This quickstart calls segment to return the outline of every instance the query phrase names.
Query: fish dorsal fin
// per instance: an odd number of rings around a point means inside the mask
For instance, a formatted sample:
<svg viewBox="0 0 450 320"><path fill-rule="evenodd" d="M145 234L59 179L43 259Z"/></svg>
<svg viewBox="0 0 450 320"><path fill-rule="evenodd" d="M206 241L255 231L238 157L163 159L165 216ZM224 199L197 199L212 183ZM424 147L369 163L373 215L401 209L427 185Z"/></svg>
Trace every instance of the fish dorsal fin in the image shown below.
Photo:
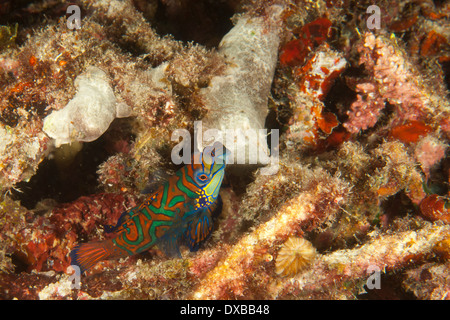
<svg viewBox="0 0 450 320"><path fill-rule="evenodd" d="M141 194L149 194L153 193L162 185L169 180L169 179L171 175L167 173L163 170L161 169L157 169L150 175L149 176L148 180L144 188L141 192Z"/></svg>
<svg viewBox="0 0 450 320"><path fill-rule="evenodd" d="M109 225L105 225L103 226L106 233L112 233L118 231L121 226L130 216L135 208L133 208L131 209L123 212L119 218L115 226Z"/></svg>

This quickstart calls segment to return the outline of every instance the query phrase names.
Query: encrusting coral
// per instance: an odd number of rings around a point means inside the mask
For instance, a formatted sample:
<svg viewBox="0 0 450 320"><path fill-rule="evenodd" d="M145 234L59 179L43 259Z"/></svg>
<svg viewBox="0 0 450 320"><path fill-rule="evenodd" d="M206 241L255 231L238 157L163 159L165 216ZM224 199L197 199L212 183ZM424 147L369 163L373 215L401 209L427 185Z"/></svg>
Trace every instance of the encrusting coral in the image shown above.
<svg viewBox="0 0 450 320"><path fill-rule="evenodd" d="M351 132L357 132L374 126L387 102L395 107L395 116L393 125L407 121L416 121L420 119L429 122L429 118L434 116L437 125L448 117L450 111L448 101L442 98L445 94L446 89L442 86L441 82L427 83L422 77L412 63L405 59L405 54L395 41L383 36L377 36L372 33L366 33L363 37L361 42L357 48L360 54L360 62L371 75L370 82L356 84L357 100L351 107L348 121L343 125Z"/></svg>
<svg viewBox="0 0 450 320"><path fill-rule="evenodd" d="M373 2L289 0L196 1L82 0L75 4L81 8L81 29L71 29L61 8L68 8L64 2L45 0L27 7L6 5L2 10L11 11L0 31L0 299L358 299L384 298L449 299L450 217L450 162L449 158L450 110L448 95L450 72L449 3L445 1L380 1L380 27L370 27L366 10ZM157 246L146 252L116 261L103 261L81 276L80 289L72 289L70 252L77 243L108 239L105 226L115 225L120 215L142 201L150 191L179 168L171 160L171 149L181 141L172 141L172 134L177 128L193 134L196 124L201 123L203 130L197 133L198 150L207 143L206 129L235 130L232 141L223 140L244 156L246 162L228 170L221 188L222 214L215 218L211 236L196 253L181 245L181 258L168 258ZM260 154L249 153L259 148L267 156L277 157L277 169L268 175ZM252 130L261 133L255 141L244 137ZM37 13L47 19L16 19Z"/></svg>

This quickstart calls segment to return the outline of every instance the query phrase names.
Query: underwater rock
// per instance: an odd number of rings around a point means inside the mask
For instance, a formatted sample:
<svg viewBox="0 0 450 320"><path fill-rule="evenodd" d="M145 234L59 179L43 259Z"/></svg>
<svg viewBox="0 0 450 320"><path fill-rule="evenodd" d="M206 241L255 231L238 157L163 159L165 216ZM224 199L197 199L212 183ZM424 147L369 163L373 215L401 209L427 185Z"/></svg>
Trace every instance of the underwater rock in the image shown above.
<svg viewBox="0 0 450 320"><path fill-rule="evenodd" d="M0 123L0 193L14 186L14 184L20 181L27 181L33 176L38 165L42 159L47 153L47 144L49 139L40 129L40 123L31 121L25 129L20 127L11 128Z"/></svg>
<svg viewBox="0 0 450 320"><path fill-rule="evenodd" d="M19 230L26 228L26 216L28 211L17 202L6 196L5 195L0 204L0 270L6 272L10 272L14 270L14 266L11 260L11 255L14 251L14 249L17 245L16 241Z"/></svg>
<svg viewBox="0 0 450 320"><path fill-rule="evenodd" d="M95 140L104 133L115 118L128 117L130 114L130 108L124 103L118 102L110 85L109 80L105 72L96 67L90 66L86 71L75 79L75 85L77 88L77 92L73 99L61 110L54 111L44 119L43 131L53 138L57 147L74 141L90 142Z"/></svg>
<svg viewBox="0 0 450 320"><path fill-rule="evenodd" d="M407 222L401 229L394 233L379 234L375 232L371 235L371 239L364 244L352 249L339 250L323 255L312 264L308 270L295 277L295 282L290 279L284 279L279 283L273 285L269 293L271 297L281 299L290 297L324 299L354 299L355 293L365 293L364 286L375 272L384 273L424 260L427 256L432 255L433 246L447 236L450 229L448 225L437 226L424 222L420 223L420 229L413 231L407 229L411 226Z"/></svg>
<svg viewBox="0 0 450 320"><path fill-rule="evenodd" d="M1 239L4 248L0 248L7 253L16 255L23 263L27 271L48 271L65 272L70 263L68 254L80 237L90 238L98 233L101 225L113 225L124 210L135 205L135 199L126 195L104 193L88 197L81 197L71 203L57 206L40 214L33 213L7 198L0 204L0 218L11 220L10 222L0 224ZM0 268L11 267L11 264L5 261L6 267L0 264Z"/></svg>
<svg viewBox="0 0 450 320"><path fill-rule="evenodd" d="M341 205L345 203L349 195L348 185L336 177L332 177L323 170L311 170L286 159L282 159L279 172L274 176L259 175L254 187L259 191L244 199L242 208L238 215L242 217L249 208L254 212L270 210L274 212L270 219L257 225L248 233L243 235L236 244L229 248L222 249L226 254L216 266L204 276L201 283L189 297L195 299L231 299L239 297L251 297L255 299L270 294L266 290L273 279L275 261L270 262L272 267L264 272L259 272L264 266L264 262L267 254L273 255L281 240L285 241L291 235L316 228L334 221ZM272 199L272 203L278 201L278 208L261 200L261 193L265 189L272 190L281 184L286 184L285 188L291 188L292 193L283 193L281 199ZM259 287L251 292L247 289L252 286ZM314 175L315 179L311 179Z"/></svg>

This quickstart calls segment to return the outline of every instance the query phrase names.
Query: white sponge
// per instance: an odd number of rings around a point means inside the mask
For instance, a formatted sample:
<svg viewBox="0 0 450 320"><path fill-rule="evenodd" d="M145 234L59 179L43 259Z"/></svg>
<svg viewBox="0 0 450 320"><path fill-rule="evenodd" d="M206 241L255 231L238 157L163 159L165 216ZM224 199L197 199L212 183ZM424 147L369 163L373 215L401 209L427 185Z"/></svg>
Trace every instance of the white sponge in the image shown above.
<svg viewBox="0 0 450 320"><path fill-rule="evenodd" d="M56 147L68 143L75 141L89 142L97 139L106 131L113 120L120 117L126 117L130 115L130 107L124 103L118 103L113 91L109 83L109 79L105 72L96 67L89 66L85 72L76 78L75 83L77 90L76 94L63 109L54 111L44 119L43 131L49 136L54 139Z"/></svg>

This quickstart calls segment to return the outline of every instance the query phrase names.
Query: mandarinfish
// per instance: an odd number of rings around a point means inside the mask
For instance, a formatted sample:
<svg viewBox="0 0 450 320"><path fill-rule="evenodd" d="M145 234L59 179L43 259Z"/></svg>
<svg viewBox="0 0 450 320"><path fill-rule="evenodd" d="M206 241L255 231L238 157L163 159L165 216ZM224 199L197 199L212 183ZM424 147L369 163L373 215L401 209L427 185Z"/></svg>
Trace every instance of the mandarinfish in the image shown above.
<svg viewBox="0 0 450 320"><path fill-rule="evenodd" d="M142 204L123 213L115 226L108 231L117 233L113 238L106 240L79 244L70 253L72 264L79 266L82 272L88 270L101 260L117 259L133 255L147 250L156 245L170 256L176 255L180 256L179 247L181 243L187 244L191 251L196 251L199 247L210 235L213 227L212 218L214 214L219 214L222 208L222 204L219 192L224 175L226 160L230 153L219 141L212 146L206 147L202 153L195 153L192 157L192 161L179 170L147 198Z"/></svg>

